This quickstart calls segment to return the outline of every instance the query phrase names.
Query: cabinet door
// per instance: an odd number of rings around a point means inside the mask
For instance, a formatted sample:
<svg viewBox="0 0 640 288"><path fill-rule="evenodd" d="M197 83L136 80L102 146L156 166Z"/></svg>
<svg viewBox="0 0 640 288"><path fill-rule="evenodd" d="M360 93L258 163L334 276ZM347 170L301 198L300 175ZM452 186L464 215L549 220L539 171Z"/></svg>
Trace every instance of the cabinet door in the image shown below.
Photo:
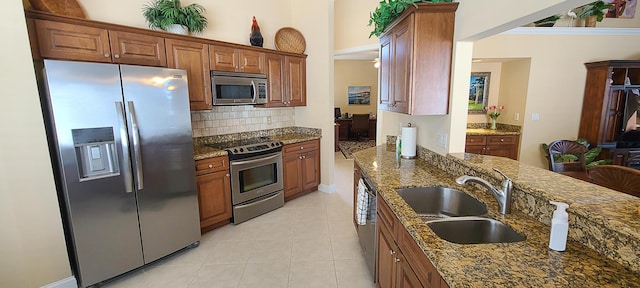
<svg viewBox="0 0 640 288"><path fill-rule="evenodd" d="M392 39L391 35L384 35L380 40L380 48L379 85L379 99L378 101L379 105L379 109L384 110L391 110L391 101L393 93L392 86L391 60L392 54L392 45L391 43Z"/></svg>
<svg viewBox="0 0 640 288"><path fill-rule="evenodd" d="M320 168L319 149L314 151L309 151L303 154L302 155L302 190L306 191L317 188L319 184L320 180Z"/></svg>
<svg viewBox="0 0 640 288"><path fill-rule="evenodd" d="M201 228L203 228L231 218L232 216L230 182L228 171L220 171L212 173L197 176L196 179L197 183L199 207Z"/></svg>
<svg viewBox="0 0 640 288"><path fill-rule="evenodd" d="M485 146L465 146L465 152L467 153L471 153L475 154L484 155L485 153Z"/></svg>
<svg viewBox="0 0 640 288"><path fill-rule="evenodd" d="M109 31L109 35L113 58L113 63L164 67L167 66L164 38L140 34L117 31Z"/></svg>
<svg viewBox="0 0 640 288"><path fill-rule="evenodd" d="M405 258L402 253L398 253L397 258L400 262L397 262L397 271L396 288L422 288L423 286L415 273L407 262Z"/></svg>
<svg viewBox="0 0 640 288"><path fill-rule="evenodd" d="M210 66L212 70L221 71L228 71L233 72L238 71L239 66L238 59L239 59L238 50L232 47L221 46L217 45L210 45L210 51L211 55L210 62Z"/></svg>
<svg viewBox="0 0 640 288"><path fill-rule="evenodd" d="M306 59L301 57L285 56L285 86L286 84L285 94L288 99L288 106L306 106Z"/></svg>
<svg viewBox="0 0 640 288"><path fill-rule="evenodd" d="M623 116L624 112L623 110L625 98L625 90L612 89L610 93L605 118L605 125L602 138L604 143L615 144L617 141L618 135L622 132Z"/></svg>
<svg viewBox="0 0 640 288"><path fill-rule="evenodd" d="M166 39L168 68L186 69L188 75L189 97L191 110L207 110L212 109L212 100L208 45L196 42L178 40L170 39Z"/></svg>
<svg viewBox="0 0 640 288"><path fill-rule="evenodd" d="M509 145L488 145L490 146L486 146L485 155L498 156L502 157L511 158L513 159L513 153L514 155L513 147Z"/></svg>
<svg viewBox="0 0 640 288"><path fill-rule="evenodd" d="M283 71L284 65L284 57L280 55L272 54L268 54L265 56L266 68L266 72L268 84L268 103L264 106L269 107L280 107L284 106L285 99L284 98L284 75Z"/></svg>
<svg viewBox="0 0 640 288"><path fill-rule="evenodd" d="M240 72L250 73L263 74L265 73L264 67L265 63L265 53L249 50L240 50L239 57Z"/></svg>
<svg viewBox="0 0 640 288"><path fill-rule="evenodd" d="M518 148L518 141L519 137L515 135L504 135L500 136L496 135L497 136L487 136L486 139L487 145L485 150L485 154L488 155L505 157L517 160Z"/></svg>
<svg viewBox="0 0 640 288"><path fill-rule="evenodd" d="M302 191L302 166L301 155L297 154L298 155L293 155L283 157L283 175L284 177L283 182L285 199L291 198Z"/></svg>
<svg viewBox="0 0 640 288"><path fill-rule="evenodd" d="M392 66L393 92L391 99L392 107L391 111L403 113L409 113L411 94L410 86L411 82L413 28L412 27L414 15L410 15L399 23L394 29L392 33L393 41L393 54L391 66Z"/></svg>
<svg viewBox="0 0 640 288"><path fill-rule="evenodd" d="M376 241L377 245L376 252L376 266L377 270L376 279L376 284L378 288L388 288L395 287L396 277L396 260L397 248L390 231L383 222L378 221L376 227Z"/></svg>
<svg viewBox="0 0 640 288"><path fill-rule="evenodd" d="M35 23L40 50L41 57L46 58L73 60L110 63L112 62L108 31L104 29L69 24L42 20L35 20Z"/></svg>

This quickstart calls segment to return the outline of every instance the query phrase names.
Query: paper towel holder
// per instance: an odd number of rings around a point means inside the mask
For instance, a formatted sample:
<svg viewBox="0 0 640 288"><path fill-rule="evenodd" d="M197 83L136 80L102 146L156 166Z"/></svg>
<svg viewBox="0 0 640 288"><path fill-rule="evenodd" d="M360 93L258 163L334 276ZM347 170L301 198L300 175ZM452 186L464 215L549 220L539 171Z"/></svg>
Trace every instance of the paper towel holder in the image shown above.
<svg viewBox="0 0 640 288"><path fill-rule="evenodd" d="M402 128L402 132L403 136L402 141L402 146L400 156L405 159L412 159L416 158L417 154L416 139L415 127L412 126L412 123L409 122L407 126ZM414 129L410 129L414 131L411 136L413 137L406 137L405 133L404 129L406 128L412 128ZM409 139L412 138L411 140Z"/></svg>

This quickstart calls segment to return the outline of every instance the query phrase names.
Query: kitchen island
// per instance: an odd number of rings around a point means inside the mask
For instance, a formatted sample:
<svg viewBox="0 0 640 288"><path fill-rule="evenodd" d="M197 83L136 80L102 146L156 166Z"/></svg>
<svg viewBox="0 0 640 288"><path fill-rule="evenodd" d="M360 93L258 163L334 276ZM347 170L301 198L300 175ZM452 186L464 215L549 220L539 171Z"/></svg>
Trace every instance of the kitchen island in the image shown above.
<svg viewBox="0 0 640 288"><path fill-rule="evenodd" d="M640 204L640 199L501 157L466 154L439 155L419 147L418 159L410 160L398 158L392 145L382 145L354 153L356 163L398 219L450 287L640 287L640 267L637 253L640 219L635 210ZM524 242L489 244L454 244L439 238L396 192L399 187L446 186L462 190L486 204L489 211L487 216L506 224L527 238ZM498 213L497 203L491 194L485 190L472 185L462 186L455 183L454 178L465 174L481 177L495 184L499 182L493 167L501 169L514 181L514 198L512 214L502 215ZM550 215L554 208L548 203L548 199L570 203L570 238L565 252L552 251L548 247Z"/></svg>

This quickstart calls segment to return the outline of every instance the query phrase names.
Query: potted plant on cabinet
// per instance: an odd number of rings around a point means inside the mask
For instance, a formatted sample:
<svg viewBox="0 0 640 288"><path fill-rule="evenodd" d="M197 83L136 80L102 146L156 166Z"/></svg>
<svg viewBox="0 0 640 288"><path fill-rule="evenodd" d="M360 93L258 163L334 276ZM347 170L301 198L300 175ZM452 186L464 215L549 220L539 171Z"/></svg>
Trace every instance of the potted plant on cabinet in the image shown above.
<svg viewBox="0 0 640 288"><path fill-rule="evenodd" d="M155 29L160 29L169 32L188 35L188 32L195 32L200 33L207 27L207 19L202 15L205 11L204 7L195 3L182 7L180 0L156 0L143 6L143 14L150 28Z"/></svg>
<svg viewBox="0 0 640 288"><path fill-rule="evenodd" d="M604 11L609 9L613 4L609 3L600 0L585 5L580 7L580 12L578 13L578 17L584 19L585 23L584 27L596 27L596 21L600 22L604 19L605 13Z"/></svg>
<svg viewBox="0 0 640 288"><path fill-rule="evenodd" d="M534 22L535 27L553 27L556 22L556 21L560 19L560 15L553 15L548 17L535 21Z"/></svg>
<svg viewBox="0 0 640 288"><path fill-rule="evenodd" d="M369 37L374 36L379 37L383 32L389 24L399 16L409 5L413 5L417 7L416 3L425 3L432 2L430 3L445 2L452 2L452 0L385 0L381 0L378 7L377 7L374 12L370 13L370 18L368 26L374 26L374 30L371 32Z"/></svg>

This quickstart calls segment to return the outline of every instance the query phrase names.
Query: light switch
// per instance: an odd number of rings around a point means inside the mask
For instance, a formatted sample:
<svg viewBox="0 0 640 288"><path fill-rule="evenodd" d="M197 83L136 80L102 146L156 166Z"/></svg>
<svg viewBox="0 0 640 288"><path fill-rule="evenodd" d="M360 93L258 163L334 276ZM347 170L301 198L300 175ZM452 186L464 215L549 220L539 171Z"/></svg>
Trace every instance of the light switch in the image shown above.
<svg viewBox="0 0 640 288"><path fill-rule="evenodd" d="M533 113L532 116L532 121L538 121L540 117L539 114L540 113Z"/></svg>
<svg viewBox="0 0 640 288"><path fill-rule="evenodd" d="M514 119L515 121L519 121L520 115L517 111L515 114L514 112Z"/></svg>

